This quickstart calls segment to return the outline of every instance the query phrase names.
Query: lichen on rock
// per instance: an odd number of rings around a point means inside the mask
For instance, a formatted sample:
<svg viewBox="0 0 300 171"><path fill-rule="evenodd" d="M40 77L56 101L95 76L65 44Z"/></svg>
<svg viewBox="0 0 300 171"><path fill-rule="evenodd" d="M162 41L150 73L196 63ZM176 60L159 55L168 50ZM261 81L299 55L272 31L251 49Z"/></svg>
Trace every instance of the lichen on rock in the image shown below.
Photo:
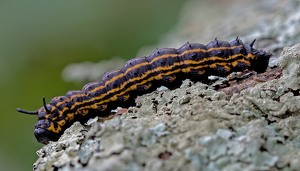
<svg viewBox="0 0 300 171"><path fill-rule="evenodd" d="M138 97L135 106L128 108L127 112L116 116L112 119L101 122L95 122L87 126L77 122L72 125L57 142L51 142L37 152L39 158L34 165L34 170L58 170L62 171L77 170L83 171L102 170L126 170L130 171L149 170L230 170L299 170L300 166L300 84L300 44L284 48L276 64L283 69L281 77L276 77L269 81L259 83L242 90L237 90L229 98L224 90L215 88L236 78L239 74L235 72L231 78L211 78L211 83L207 85L199 82L194 83L186 79L179 89L171 90L163 88L157 91ZM266 49L275 49L282 46L288 40L286 36L280 39L281 44ZM265 32L257 36L266 36L272 33ZM247 77L256 73L247 73L241 76ZM285 30L276 29L276 35ZM264 28L270 30L271 25Z"/></svg>
<svg viewBox="0 0 300 171"><path fill-rule="evenodd" d="M60 170L196 170L270 170L292 169L300 167L300 151L299 128L300 122L299 113L300 109L299 94L299 87L298 62L299 58L294 56L300 48L300 43L290 48L285 48L277 64L282 67L285 74L281 78L260 84L242 91L240 94L234 94L230 100L225 99L225 93L214 90L207 85L199 82L194 83L186 79L179 89L155 91L137 98L137 106L129 108L127 112L103 123L96 122L88 127L84 127L80 123L76 123L66 131L59 141L50 143L37 152L40 157L34 165L35 170L52 170L56 168Z"/></svg>

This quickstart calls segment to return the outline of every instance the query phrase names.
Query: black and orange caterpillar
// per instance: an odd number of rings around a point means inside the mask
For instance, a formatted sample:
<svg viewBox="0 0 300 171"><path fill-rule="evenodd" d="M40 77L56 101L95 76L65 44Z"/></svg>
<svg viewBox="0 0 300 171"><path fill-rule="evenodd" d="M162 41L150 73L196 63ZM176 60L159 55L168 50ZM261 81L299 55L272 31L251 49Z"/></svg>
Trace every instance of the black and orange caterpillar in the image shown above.
<svg viewBox="0 0 300 171"><path fill-rule="evenodd" d="M76 121L84 123L89 119L96 116L105 117L109 116L109 112L117 107L127 107L134 104L134 98L140 95L150 92L154 90L162 85L172 89L180 86L183 80L188 78L194 81L200 81L205 82L209 75L225 76L234 71L243 71L245 68L259 72L264 72L267 68L269 59L271 55L263 51L252 48L255 40L248 44L243 44L239 38L229 43L225 41L220 41L216 39L207 45L192 43L187 43L178 49L170 48L157 49L149 57L140 57L129 60L122 68L105 73L100 82L93 82L85 85L81 91L70 91L64 96L60 96L53 98L47 106L43 98L44 106L38 110L33 112L17 109L18 112L29 114L37 115L38 119L34 132L35 136L40 143L46 144L50 141L57 141L63 133L70 125Z"/></svg>

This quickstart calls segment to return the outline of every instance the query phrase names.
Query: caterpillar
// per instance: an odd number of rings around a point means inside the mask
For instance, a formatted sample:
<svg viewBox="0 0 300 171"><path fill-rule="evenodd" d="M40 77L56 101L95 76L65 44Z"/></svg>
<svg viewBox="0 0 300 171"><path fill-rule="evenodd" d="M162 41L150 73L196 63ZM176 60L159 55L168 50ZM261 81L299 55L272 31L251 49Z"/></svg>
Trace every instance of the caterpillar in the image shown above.
<svg viewBox="0 0 300 171"><path fill-rule="evenodd" d="M265 71L268 65L268 62L271 55L262 50L253 49L254 40L250 43L244 45L242 41L238 38L231 42L221 41L216 39L206 45L195 43L187 43L178 49L170 48L157 49L150 55L146 57L139 57L129 60L122 68L105 73L100 82L94 82L86 84L81 91L70 91L64 96L53 97L48 105L43 97L43 107L35 111L28 111L18 108L17 111L26 114L37 115L38 121L35 125L34 135L39 143L47 144L51 141L57 141L64 131L76 121L83 123L87 122L87 120L96 116L104 117L108 117L111 110L117 107L127 107L134 104L134 100L137 96L148 93L163 85L170 89L174 89L180 86L183 80L188 78L193 81L197 81L206 82L209 75L225 76L235 71L242 71L246 68L260 73Z"/></svg>

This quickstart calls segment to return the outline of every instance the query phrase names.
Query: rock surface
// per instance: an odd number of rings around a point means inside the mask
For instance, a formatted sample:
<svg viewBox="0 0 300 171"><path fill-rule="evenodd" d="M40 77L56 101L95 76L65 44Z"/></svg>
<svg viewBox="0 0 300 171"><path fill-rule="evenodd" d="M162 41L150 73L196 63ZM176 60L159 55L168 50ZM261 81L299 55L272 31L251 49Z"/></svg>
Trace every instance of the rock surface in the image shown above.
<svg viewBox="0 0 300 171"><path fill-rule="evenodd" d="M229 82L230 78L217 79L210 84L195 83L185 80L180 88L173 90L163 89L138 97L136 107L131 107L121 115L116 115L113 119L102 122L95 121L84 126L77 122L71 126L57 142L52 142L45 146L37 152L39 158L34 165L34 170L58 170L62 171L75 170L86 171L101 170L105 171L126 170L130 171L149 170L209 170L213 171L224 170L299 170L300 166L300 84L300 43L291 47L284 48L277 62L278 66L282 68L282 76L242 89L228 98L225 92L221 90L216 90L215 85L225 81ZM282 40L275 46L266 45L267 49L274 52L289 42L295 42L296 40L287 41L288 34L282 34L281 38L277 34L284 32L284 26L272 32L273 36ZM263 34L258 35L258 28L252 33L258 37L273 37L265 31L274 25L265 26ZM295 11L286 16L289 20L283 24L287 25L294 18L300 14ZM298 32L294 29L288 31L293 33ZM297 24L299 19L292 22ZM298 9L300 5L293 7Z"/></svg>
<svg viewBox="0 0 300 171"><path fill-rule="evenodd" d="M136 107L129 108L127 112L103 123L95 122L86 128L77 122L65 132L58 142L52 142L38 151L39 158L35 165L36 170L53 170L57 168L61 170L200 170L298 170L300 166L300 146L299 131L300 119L299 115L300 109L299 93L300 71L300 43L290 48L285 48L277 64L284 70L281 78L258 84L254 87L243 90L240 94L234 94L229 101L225 99L225 92L218 92L199 82L195 84L187 80L176 90L168 90L156 91L138 98Z"/></svg>

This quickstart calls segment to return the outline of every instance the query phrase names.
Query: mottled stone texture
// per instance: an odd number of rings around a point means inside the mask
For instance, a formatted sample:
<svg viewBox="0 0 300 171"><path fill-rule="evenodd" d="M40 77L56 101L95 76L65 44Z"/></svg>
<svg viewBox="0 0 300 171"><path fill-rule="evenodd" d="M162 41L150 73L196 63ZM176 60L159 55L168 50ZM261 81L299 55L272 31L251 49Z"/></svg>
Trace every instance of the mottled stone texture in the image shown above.
<svg viewBox="0 0 300 171"><path fill-rule="evenodd" d="M243 5L235 1L232 5L232 9L226 18L210 25L204 24L204 20L197 22L199 18L204 17L206 21L208 16L199 13L207 7L201 8L202 1L194 1L186 5L186 9L194 15L187 13L179 23L178 29L164 39L157 47L172 47L187 40L194 42L206 42L216 36L225 40L231 40L238 35L242 37L245 43L257 38L257 47L272 53L274 57L270 61L270 66L274 66L281 52L277 65L283 68L283 74L281 78L258 84L254 87L246 89L228 99L225 93L214 90L214 86L227 78L211 79L213 83L208 85L200 83L194 83L186 80L179 89L171 91L163 88L138 98L136 107L129 108L127 112L103 123L97 122L83 126L77 122L67 130L58 142L52 142L41 149L37 152L39 158L34 165L34 169L39 171L50 170L66 171L70 170L87 171L101 170L105 171L126 170L130 171L171 170L239 171L266 170L282 170L286 171L295 170L300 170L300 115L300 72L300 44L284 48L281 53L283 47L298 43L300 39L300 2L293 0L276 0L272 1L251 1L251 5Z"/></svg>
<svg viewBox="0 0 300 171"><path fill-rule="evenodd" d="M277 64L283 68L283 77L256 85L255 87L246 89L239 94L234 94L230 100L225 100L225 93L215 91L205 84L191 82L187 79L179 89L155 91L138 98L136 107L130 107L127 112L103 123L95 122L90 126L86 126L76 123L65 132L58 142L52 142L38 151L39 158L34 165L35 170L82 170L86 171L95 170L211 170L298 170L300 166L300 140L299 135L300 119L299 114L300 108L299 83L300 59L299 55L300 43L292 47L285 48Z"/></svg>

